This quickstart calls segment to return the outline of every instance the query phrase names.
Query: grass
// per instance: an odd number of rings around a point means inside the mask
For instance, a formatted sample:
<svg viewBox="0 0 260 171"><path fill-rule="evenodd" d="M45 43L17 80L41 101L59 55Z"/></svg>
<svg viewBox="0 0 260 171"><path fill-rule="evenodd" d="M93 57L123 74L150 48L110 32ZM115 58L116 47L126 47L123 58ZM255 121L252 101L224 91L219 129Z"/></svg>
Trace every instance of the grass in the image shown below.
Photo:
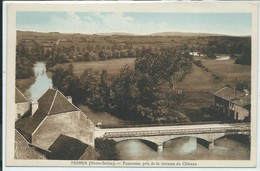
<svg viewBox="0 0 260 171"><path fill-rule="evenodd" d="M205 59L201 59L202 65L206 68L208 68L208 72L203 68L196 66L198 65L193 64L191 73L186 76L181 82L175 84L175 89L183 90L184 96L183 103L179 106L179 110L183 113L187 114L192 121L197 120L202 117L195 111L203 107L208 107L212 105L214 101L212 93L222 88L227 84L233 86L235 78L239 81L251 81L251 66L242 65L234 64L234 60L219 60ZM101 71L105 69L111 74L118 75L123 67L127 64L133 69L134 65L135 58L125 58L123 59L116 59L104 61L85 62L73 63L74 69L74 73L79 76L83 73L86 68L91 68L95 70ZM110 123L109 118L106 122ZM164 85L163 88L169 85Z"/></svg>
<svg viewBox="0 0 260 171"><path fill-rule="evenodd" d="M94 70L102 72L104 70L105 70L110 74L114 75L118 75L124 66L127 65L132 69L134 69L134 63L136 58L121 58L119 59L115 59L103 61L99 61L83 62L76 62L70 63L73 65L74 73L76 76L80 76L84 71L85 69L90 68ZM59 64L54 67L58 67L62 66L65 67L70 64L67 63L65 64Z"/></svg>
<svg viewBox="0 0 260 171"><path fill-rule="evenodd" d="M208 91L213 92L221 88L227 84L234 86L234 81L236 77L238 79L236 80L251 81L251 66L242 65L234 64L234 61L232 60L219 61L215 60L203 59L205 60L201 60L203 64L207 69L208 67L210 71L207 72L203 69L195 65L193 65L192 71L182 82L178 83L176 87L181 88L185 87L183 88L186 90L193 90Z"/></svg>
<svg viewBox="0 0 260 171"><path fill-rule="evenodd" d="M181 82L176 84L174 88L184 90L185 94L184 102L182 107L194 109L208 106L213 104L213 98L212 93L222 88L227 84L234 85L234 79L237 78L237 80L246 81L251 81L251 66L234 64L234 60L221 60L201 59L202 65L209 69L209 71L207 71L203 68L196 66L198 65L193 64L191 73L186 76ZM123 59L116 59L104 61L83 62L73 63L74 69L74 73L78 76L82 74L86 68L91 68L95 70L101 71L105 69L111 74L115 75L119 74L122 68L127 64L134 70L134 64L135 58L125 58Z"/></svg>

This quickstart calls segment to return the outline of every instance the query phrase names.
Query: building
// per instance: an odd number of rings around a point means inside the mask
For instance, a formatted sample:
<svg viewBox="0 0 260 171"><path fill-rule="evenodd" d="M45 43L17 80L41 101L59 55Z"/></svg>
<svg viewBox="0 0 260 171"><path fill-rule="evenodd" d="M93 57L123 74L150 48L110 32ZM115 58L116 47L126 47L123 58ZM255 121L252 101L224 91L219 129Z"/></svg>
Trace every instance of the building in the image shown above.
<svg viewBox="0 0 260 171"><path fill-rule="evenodd" d="M216 60L228 60L232 57L231 56L230 54L216 54Z"/></svg>
<svg viewBox="0 0 260 171"><path fill-rule="evenodd" d="M31 111L30 115L20 118L16 121L15 126L17 131L27 140L29 144L35 147L48 151L49 148L61 134L80 140L82 142L91 146L94 146L94 126L93 122L89 120L85 114L73 104L71 99L66 97L58 90L50 88L39 98L37 102L32 103L31 107Z"/></svg>
<svg viewBox="0 0 260 171"><path fill-rule="evenodd" d="M15 88L15 97L16 113L15 120L17 120L25 114L29 112L30 112L30 103L27 99L20 91L18 88Z"/></svg>
<svg viewBox="0 0 260 171"><path fill-rule="evenodd" d="M50 152L46 153L46 157L49 159L60 160L94 160L98 158L100 156L99 155L95 150L94 148L84 143L77 139L61 134L48 149L49 151Z"/></svg>
<svg viewBox="0 0 260 171"><path fill-rule="evenodd" d="M189 53L191 54L190 55L194 57L200 57L205 55L198 51L193 51Z"/></svg>
<svg viewBox="0 0 260 171"><path fill-rule="evenodd" d="M248 91L246 90L243 92L236 90L230 86L226 86L212 94L214 95L214 97L215 107L225 115L225 116L234 121L246 121L250 120L251 101L251 97Z"/></svg>

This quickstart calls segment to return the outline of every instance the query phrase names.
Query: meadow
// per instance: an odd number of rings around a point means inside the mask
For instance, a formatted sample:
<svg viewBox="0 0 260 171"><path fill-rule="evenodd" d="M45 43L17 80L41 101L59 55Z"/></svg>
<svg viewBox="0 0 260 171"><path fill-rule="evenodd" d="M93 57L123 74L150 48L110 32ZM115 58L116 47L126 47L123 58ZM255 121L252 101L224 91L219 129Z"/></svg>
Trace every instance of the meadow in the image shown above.
<svg viewBox="0 0 260 171"><path fill-rule="evenodd" d="M245 65L234 64L234 60L214 60L204 58L206 59L201 59L204 68L198 66L193 64L191 72L180 82L175 84L175 89L179 90L183 90L184 94L184 98L183 102L180 107L181 110L188 109L198 109L202 107L208 107L213 104L213 97L212 93L220 89L226 85L234 86L236 78L238 82L239 81L251 81L251 66ZM90 68L98 71L107 70L108 73L114 75L119 75L122 68L126 65L130 66L131 69L134 69L135 58L126 58L124 59L114 59L105 61L101 61L83 62L72 63L74 68L74 72L78 77L83 73L86 68ZM61 66L65 67L69 64L60 64L56 66Z"/></svg>
<svg viewBox="0 0 260 171"><path fill-rule="evenodd" d="M119 75L122 68L126 65L127 65L132 69L134 69L135 58L121 58L119 59L113 59L104 61L100 61L82 62L77 62L61 64L57 64L54 68L59 67L66 67L70 64L72 64L74 73L76 76L80 76L84 71L84 70L88 68L92 69L96 71L103 72L101 71L105 70L110 74L115 75Z"/></svg>

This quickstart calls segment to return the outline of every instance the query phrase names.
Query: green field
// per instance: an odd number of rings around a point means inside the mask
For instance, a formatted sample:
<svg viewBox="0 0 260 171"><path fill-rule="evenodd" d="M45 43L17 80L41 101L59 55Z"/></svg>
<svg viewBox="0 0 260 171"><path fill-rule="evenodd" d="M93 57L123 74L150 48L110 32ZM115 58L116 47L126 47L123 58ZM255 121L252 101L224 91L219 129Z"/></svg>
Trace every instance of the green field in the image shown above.
<svg viewBox="0 0 260 171"><path fill-rule="evenodd" d="M185 93L185 97L183 103L180 107L184 109L197 109L203 107L207 107L213 104L213 97L212 93L222 88L227 84L233 86L235 78L239 81L251 81L251 66L234 64L234 60L221 60L201 59L202 64L208 69L207 71L203 68L196 66L194 63L190 74L186 76L183 81L176 84L174 88L181 90ZM91 68L95 70L101 71L105 69L111 74L115 75L119 74L122 68L127 64L134 70L134 64L135 58L126 58L124 59L116 59L104 61L83 62L73 63L74 69L74 73L79 76L83 73L86 68ZM61 64L64 66L69 64ZM215 79L217 75L218 79Z"/></svg>
<svg viewBox="0 0 260 171"><path fill-rule="evenodd" d="M110 74L114 75L118 75L124 66L127 65L132 69L134 69L134 63L136 58L123 58L119 59L115 59L103 61L82 62L71 63L73 64L74 73L78 76L79 76L83 73L85 69L90 68L94 70L102 72L104 70L105 70ZM65 66L70 65L68 64L59 64L54 67Z"/></svg>
<svg viewBox="0 0 260 171"><path fill-rule="evenodd" d="M251 66L245 65L234 64L234 60L217 60L203 59L201 61L205 68L208 68L208 72L204 69L199 67L195 65L193 65L192 71L182 82L177 85L178 88L181 88L186 90L197 91L208 91L212 92L216 91L221 88L227 84L233 86L235 82L235 78L239 81L251 81ZM217 79L213 76L218 76L218 79Z"/></svg>
<svg viewBox="0 0 260 171"><path fill-rule="evenodd" d="M214 104L214 97L212 93L222 88L227 84L234 86L234 82L235 78L239 81L251 81L251 66L245 65L234 64L234 60L221 60L201 59L204 68L199 67L193 63L191 73L186 76L181 82L175 84L175 89L184 91L184 97L183 101L177 110L183 113L190 118L191 121L203 121L203 113L199 112L199 109L203 107L209 107ZM118 59L103 61L85 62L73 63L74 69L75 74L78 76L82 74L86 68L91 68L95 70L101 71L105 69L109 73L114 75L118 75L123 67L127 64L133 69L134 65L135 58L128 58L124 59ZM69 64L62 64L63 67ZM165 85L165 87L169 85Z"/></svg>
<svg viewBox="0 0 260 171"><path fill-rule="evenodd" d="M183 80L175 85L175 88L180 89L186 91L191 91L214 92L221 88L227 84L234 85L235 77L239 81L251 81L251 66L245 65L234 64L234 60L220 60L202 59L201 61L204 66L209 70L207 71L203 68L199 67L194 64L192 68L191 73L186 76ZM115 75L119 74L122 68L126 65L130 66L131 69L134 69L135 58L122 58L120 59L114 59L110 60L102 61L82 62L72 63L74 68L74 72L78 77L83 73L85 69L90 68L97 71L107 70L109 74ZM69 64L59 64L55 67L62 66L66 66ZM217 75L218 79L215 78Z"/></svg>

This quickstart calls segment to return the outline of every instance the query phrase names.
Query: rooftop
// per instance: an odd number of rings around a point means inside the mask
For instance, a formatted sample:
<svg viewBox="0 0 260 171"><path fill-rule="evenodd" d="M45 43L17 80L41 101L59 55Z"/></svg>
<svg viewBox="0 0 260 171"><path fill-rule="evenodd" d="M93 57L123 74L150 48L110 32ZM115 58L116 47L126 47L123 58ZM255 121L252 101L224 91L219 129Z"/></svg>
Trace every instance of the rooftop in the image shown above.
<svg viewBox="0 0 260 171"><path fill-rule="evenodd" d="M49 115L54 115L63 113L67 112L78 111L78 108L68 101L66 97L58 90L50 88L39 98L38 103L38 108L35 113L31 116L22 117L16 121L16 125L15 126L18 131L25 136L25 138L29 141L30 141L30 137L31 135L36 129L44 119L46 117Z"/></svg>
<svg viewBox="0 0 260 171"><path fill-rule="evenodd" d="M29 102L26 97L22 94L18 88L16 86L15 91L15 103L20 103Z"/></svg>
<svg viewBox="0 0 260 171"><path fill-rule="evenodd" d="M84 143L77 139L61 134L60 135L53 143L49 148L48 150L52 152L48 155L47 154L47 158L51 159L68 160L77 160L81 158L81 157L85 152L88 145Z"/></svg>
<svg viewBox="0 0 260 171"><path fill-rule="evenodd" d="M223 99L230 100L239 98L245 96L245 93L240 91L236 90L233 88L229 86L226 86L221 89L213 93L214 95L219 97Z"/></svg>
<svg viewBox="0 0 260 171"><path fill-rule="evenodd" d="M246 94L247 93L236 90L233 88L229 86L227 86L223 87L223 88L219 90L212 94L214 95L221 98L234 103L240 106L247 106L251 104L251 97L250 95L246 95Z"/></svg>

